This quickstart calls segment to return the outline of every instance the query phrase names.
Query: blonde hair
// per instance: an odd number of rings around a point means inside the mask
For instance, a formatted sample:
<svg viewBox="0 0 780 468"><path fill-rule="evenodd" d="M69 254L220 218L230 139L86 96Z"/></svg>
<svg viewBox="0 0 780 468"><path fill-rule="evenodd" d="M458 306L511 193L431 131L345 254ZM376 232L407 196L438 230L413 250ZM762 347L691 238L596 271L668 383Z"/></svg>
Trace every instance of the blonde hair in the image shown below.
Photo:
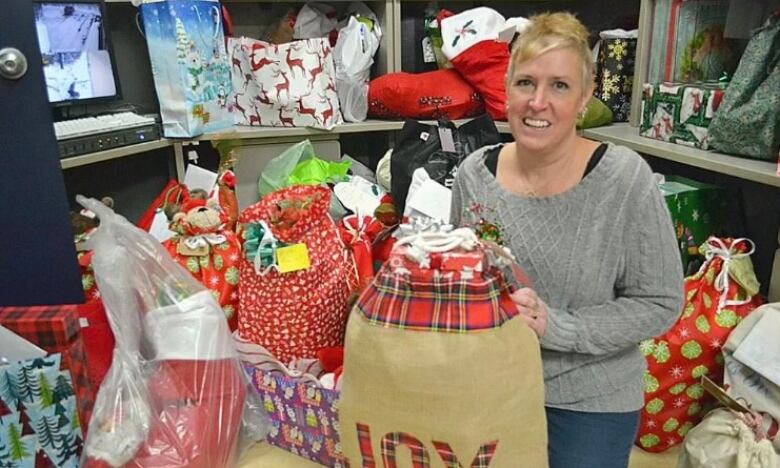
<svg viewBox="0 0 780 468"><path fill-rule="evenodd" d="M557 49L570 48L579 56L582 63L582 81L585 93L593 83L594 64L588 41L589 34L587 29L573 14L566 12L559 12L555 13L544 13L531 17L529 26L522 32L514 45L510 59L506 80L507 90L509 87L517 64L537 57L549 51Z"/></svg>

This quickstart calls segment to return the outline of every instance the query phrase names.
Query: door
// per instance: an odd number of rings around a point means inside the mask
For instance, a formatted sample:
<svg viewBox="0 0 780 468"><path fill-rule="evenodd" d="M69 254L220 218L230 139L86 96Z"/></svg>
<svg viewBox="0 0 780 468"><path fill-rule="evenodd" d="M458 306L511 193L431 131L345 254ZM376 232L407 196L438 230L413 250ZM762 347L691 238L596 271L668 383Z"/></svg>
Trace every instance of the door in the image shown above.
<svg viewBox="0 0 780 468"><path fill-rule="evenodd" d="M69 224L68 206L49 104L47 99L41 59L35 30L32 0L3 0L0 12L0 204L3 218L0 224L0 305L33 305L79 303L85 300L82 293L74 243ZM22 69L20 56L26 57L27 71L20 78L12 77Z"/></svg>

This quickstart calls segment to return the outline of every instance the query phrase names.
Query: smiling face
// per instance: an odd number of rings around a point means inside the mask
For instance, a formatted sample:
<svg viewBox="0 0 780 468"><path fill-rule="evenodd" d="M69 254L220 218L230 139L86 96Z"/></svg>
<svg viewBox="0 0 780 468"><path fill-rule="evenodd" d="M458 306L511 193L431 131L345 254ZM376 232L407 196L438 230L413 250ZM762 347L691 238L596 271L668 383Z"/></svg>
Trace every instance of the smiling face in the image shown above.
<svg viewBox="0 0 780 468"><path fill-rule="evenodd" d="M578 54L572 48L557 48L516 64L513 68L513 74L508 81L507 96L507 118L514 138L519 150L540 154L549 153L565 140L574 136L577 116L585 106L592 93L592 85L583 83L583 64Z"/></svg>

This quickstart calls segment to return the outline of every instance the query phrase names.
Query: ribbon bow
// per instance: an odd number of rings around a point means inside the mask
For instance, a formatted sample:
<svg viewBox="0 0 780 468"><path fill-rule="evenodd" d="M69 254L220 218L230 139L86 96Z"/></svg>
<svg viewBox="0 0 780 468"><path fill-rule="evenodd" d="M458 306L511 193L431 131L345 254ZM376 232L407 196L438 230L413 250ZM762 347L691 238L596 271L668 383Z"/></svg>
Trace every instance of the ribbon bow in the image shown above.
<svg viewBox="0 0 780 468"><path fill-rule="evenodd" d="M713 258L718 257L722 259L722 265L721 270L714 280L714 286L716 290L721 292L717 311L722 310L725 306L734 305L741 305L750 302L751 298L740 300L728 300L729 271L732 260L750 256L755 250L755 244L750 239L744 238L740 238L733 240L730 247L727 247L723 241L716 237L711 237L707 240L708 248L705 254L705 262L702 268L707 268ZM736 247L742 242L747 243L750 247L747 252L737 252Z"/></svg>
<svg viewBox="0 0 780 468"><path fill-rule="evenodd" d="M244 246L245 258L253 262L256 273L262 276L266 274L273 269L279 270L276 261L276 248L287 245L276 239L266 222L261 220L256 223L249 224L246 228L244 235L245 239Z"/></svg>
<svg viewBox="0 0 780 468"><path fill-rule="evenodd" d="M447 252L459 248L469 251L474 250L479 243L479 241L474 231L468 228L459 228L445 232L420 232L400 238L395 245L394 249L407 244L409 247L405 254L407 258L417 263L423 268L430 268L430 253L438 253Z"/></svg>
<svg viewBox="0 0 780 468"><path fill-rule="evenodd" d="M206 234L201 234L188 237L184 239L184 243L190 250L198 250L206 247L219 245L227 241L226 236L219 234L210 233Z"/></svg>

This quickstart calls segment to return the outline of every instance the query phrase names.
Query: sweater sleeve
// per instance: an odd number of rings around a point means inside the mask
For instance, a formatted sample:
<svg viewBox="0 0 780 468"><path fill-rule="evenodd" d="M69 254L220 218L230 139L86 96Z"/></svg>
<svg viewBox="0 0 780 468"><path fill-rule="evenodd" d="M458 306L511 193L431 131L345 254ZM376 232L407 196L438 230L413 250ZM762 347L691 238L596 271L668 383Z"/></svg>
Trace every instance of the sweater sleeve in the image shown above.
<svg viewBox="0 0 780 468"><path fill-rule="evenodd" d="M464 195L462 187L464 174L461 169L456 177L451 188L451 198L450 219L450 223L456 228L460 226L462 213L464 208L463 205L463 197Z"/></svg>
<svg viewBox="0 0 780 468"><path fill-rule="evenodd" d="M616 282L614 299L605 303L572 310L550 308L546 331L540 341L543 348L556 351L595 355L610 354L635 345L644 339L657 336L668 330L676 321L682 309L683 299L683 274L672 223L663 197L652 181L643 186L632 214L628 216L623 272Z"/></svg>

